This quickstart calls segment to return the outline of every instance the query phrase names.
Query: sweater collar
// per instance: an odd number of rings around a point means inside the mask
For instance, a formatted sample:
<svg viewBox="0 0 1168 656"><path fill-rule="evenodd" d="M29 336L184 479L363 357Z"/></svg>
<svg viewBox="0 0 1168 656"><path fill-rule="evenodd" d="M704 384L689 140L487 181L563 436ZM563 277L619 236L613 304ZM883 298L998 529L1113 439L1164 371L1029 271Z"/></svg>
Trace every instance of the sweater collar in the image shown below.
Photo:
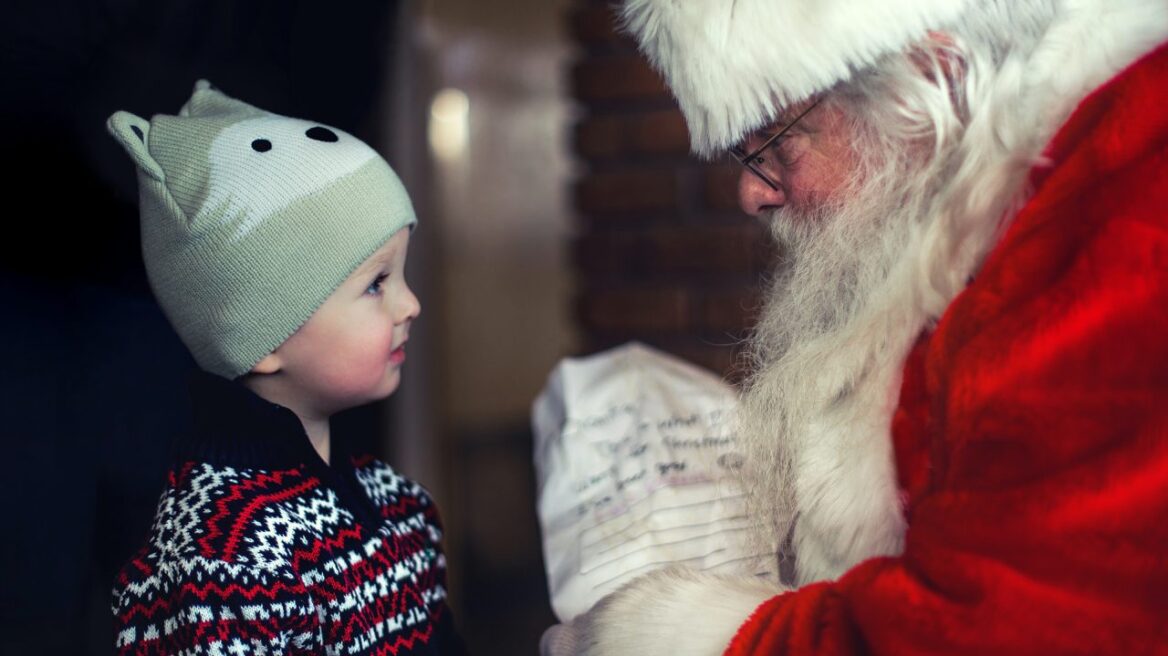
<svg viewBox="0 0 1168 656"><path fill-rule="evenodd" d="M313 447L298 416L286 407L267 401L242 384L201 370L194 370L188 381L192 400L193 428L189 437L179 443L180 458L242 468L278 469L293 468L303 466L329 468ZM342 442L333 435L330 443L331 461L338 464L348 461L348 453L343 450Z"/></svg>

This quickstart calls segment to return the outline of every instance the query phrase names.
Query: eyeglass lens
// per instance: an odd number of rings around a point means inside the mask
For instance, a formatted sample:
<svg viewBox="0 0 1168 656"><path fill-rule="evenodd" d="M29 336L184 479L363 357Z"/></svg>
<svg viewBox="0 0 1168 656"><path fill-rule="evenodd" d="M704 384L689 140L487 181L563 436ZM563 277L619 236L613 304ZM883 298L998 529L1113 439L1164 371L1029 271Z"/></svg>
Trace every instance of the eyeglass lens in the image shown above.
<svg viewBox="0 0 1168 656"><path fill-rule="evenodd" d="M761 154L777 140L781 138L809 112L819 104L818 100L805 109L782 129L768 137L760 146L749 152L738 146L731 147L731 151L737 161L766 183L773 190L778 190L778 184L760 167L766 160Z"/></svg>

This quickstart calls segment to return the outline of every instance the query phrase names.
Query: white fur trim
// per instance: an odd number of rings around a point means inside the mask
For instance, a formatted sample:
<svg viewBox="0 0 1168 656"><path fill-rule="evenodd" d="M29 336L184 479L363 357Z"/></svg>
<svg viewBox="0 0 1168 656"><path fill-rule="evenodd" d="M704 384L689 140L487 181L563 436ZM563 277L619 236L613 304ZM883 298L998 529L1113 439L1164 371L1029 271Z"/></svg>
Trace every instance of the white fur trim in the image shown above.
<svg viewBox="0 0 1168 656"><path fill-rule="evenodd" d="M1011 28L1020 34L1035 27L1031 21L1054 8L1058 22L1075 25L1059 34L1041 37L1053 47L1066 32L1083 31L1066 58L1056 61L1035 57L1036 66L1056 66L1072 80L1079 80L1075 65L1098 65L1101 55L1110 63L1124 60L1129 50L1148 51L1146 35L1157 33L1166 4L1162 1L1124 0L1103 3L1095 0L1013 0L1006 2L944 0L625 0L622 10L624 24L654 66L661 71L678 100L690 130L693 151L706 156L732 145L748 132L768 123L780 109L831 87L884 55L903 50L930 30L999 32ZM1130 20L1146 13L1145 22ZM1048 54L1060 49L1048 47Z"/></svg>
<svg viewBox="0 0 1168 656"><path fill-rule="evenodd" d="M660 655L665 656L715 656L724 652L739 629L762 603L784 591L777 584L760 578L719 576L682 568L675 568L650 573L631 582L600 602L588 613L579 617L568 627L575 653L590 656Z"/></svg>
<svg viewBox="0 0 1168 656"><path fill-rule="evenodd" d="M887 53L897 51L932 28L950 22L962 12L967 0L628 0L623 7L624 22L654 66L663 73L688 121L694 151L706 155L726 147L773 117L776 110L825 89Z"/></svg>

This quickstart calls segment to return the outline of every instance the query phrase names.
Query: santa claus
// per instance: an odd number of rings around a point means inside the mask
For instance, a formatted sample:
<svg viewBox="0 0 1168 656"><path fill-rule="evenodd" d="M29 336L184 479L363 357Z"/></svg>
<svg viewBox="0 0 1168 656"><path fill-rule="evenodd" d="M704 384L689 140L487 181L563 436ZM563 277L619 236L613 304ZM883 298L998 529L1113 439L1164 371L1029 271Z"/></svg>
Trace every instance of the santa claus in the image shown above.
<svg viewBox="0 0 1168 656"><path fill-rule="evenodd" d="M622 9L627 28L673 90L689 125L694 151L706 157L728 152L743 165L737 189L742 209L768 223L783 252L752 346L753 373L743 392L743 429L752 453L747 485L766 532L756 538L793 559L793 580L731 579L671 568L635 580L571 623L549 629L542 644L544 654L939 654L1168 653L1168 44L1168 3L1164 0L627 0Z"/></svg>

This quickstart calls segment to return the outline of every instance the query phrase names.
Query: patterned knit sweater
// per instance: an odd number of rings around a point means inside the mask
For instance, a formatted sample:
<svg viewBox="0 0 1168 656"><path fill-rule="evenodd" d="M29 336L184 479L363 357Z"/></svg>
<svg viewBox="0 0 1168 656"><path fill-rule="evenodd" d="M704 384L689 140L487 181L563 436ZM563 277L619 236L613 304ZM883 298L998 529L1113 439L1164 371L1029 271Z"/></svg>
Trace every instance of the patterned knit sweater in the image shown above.
<svg viewBox="0 0 1168 656"><path fill-rule="evenodd" d="M348 454L341 440L333 439L331 467L315 453L296 415L225 379L200 372L192 379L195 430L182 440L146 546L119 574L114 593L118 653L234 656L290 654L366 654L389 655L466 653L445 604L445 560L440 548L441 530L434 504L423 489L375 459Z"/></svg>

